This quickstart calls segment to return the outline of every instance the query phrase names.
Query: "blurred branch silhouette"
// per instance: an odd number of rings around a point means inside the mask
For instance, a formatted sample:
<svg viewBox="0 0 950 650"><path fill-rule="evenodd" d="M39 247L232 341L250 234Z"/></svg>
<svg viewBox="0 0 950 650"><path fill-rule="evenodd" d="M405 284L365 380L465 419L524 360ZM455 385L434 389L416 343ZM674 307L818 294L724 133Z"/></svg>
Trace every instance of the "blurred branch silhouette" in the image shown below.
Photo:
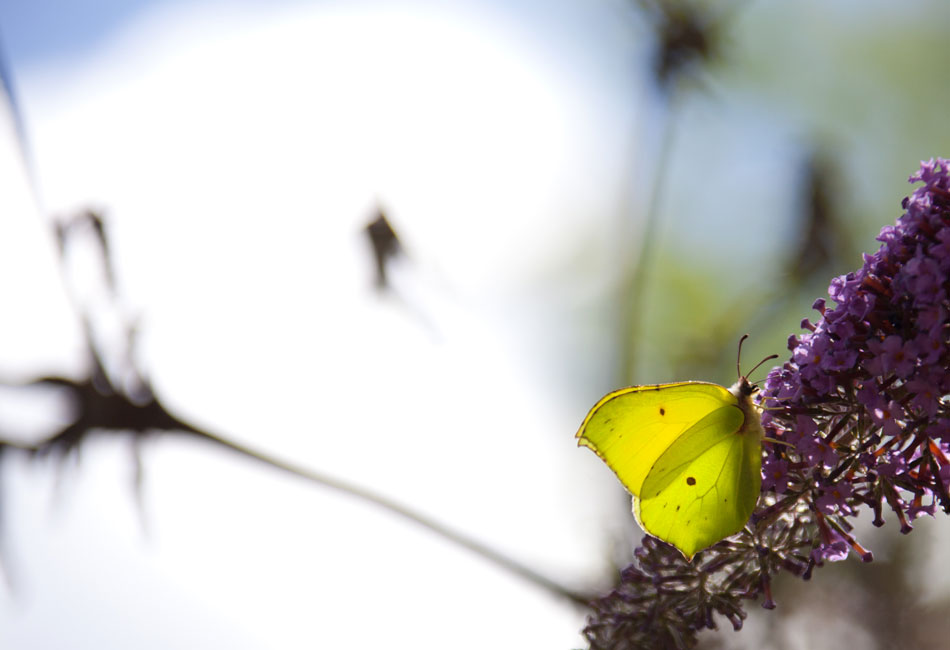
<svg viewBox="0 0 950 650"><path fill-rule="evenodd" d="M60 376L43 376L24 382L4 382L9 386L25 388L53 387L64 392L72 412L72 420L58 431L36 442L26 444L0 438L0 451L15 449L33 459L54 457L64 461L70 457L78 460L83 443L94 435L129 436L133 441L136 497L140 505L143 471L138 442L150 437L173 434L200 441L255 461L267 467L372 504L409 521L558 596L585 607L594 595L573 590L474 539L400 503L360 486L279 458L264 451L252 448L197 426L177 416L164 406L133 360L134 328L126 326L127 354L121 366L115 366L102 354L90 317L72 296L82 322L88 353L88 375L77 379ZM65 260L76 233L92 231L96 242L108 292L115 295L116 287L105 220L95 212L87 211L58 225L56 231L61 261ZM395 236L390 227L381 250L393 251ZM381 269L389 252L376 257Z"/></svg>
<svg viewBox="0 0 950 650"><path fill-rule="evenodd" d="M654 33L655 43L652 59L652 72L655 83L660 91L672 91L686 78L700 73L718 57L720 50L720 34L724 23L736 8L717 17L713 17L708 10L693 0L637 0L636 4L651 26Z"/></svg>
<svg viewBox="0 0 950 650"><path fill-rule="evenodd" d="M7 57L2 39L0 39L0 88L10 112L19 155L25 169L29 186L36 206L42 212L41 198L35 172L35 163L27 137L24 119L11 73L7 61Z"/></svg>
<svg viewBox="0 0 950 650"><path fill-rule="evenodd" d="M792 254L786 263L787 287L799 287L819 281L834 273L844 260L851 259L851 247L843 227L844 218L836 197L844 194L840 166L830 152L814 146L806 155L801 165L798 214L799 220L797 231L802 233Z"/></svg>
<svg viewBox="0 0 950 650"><path fill-rule="evenodd" d="M651 70L654 87L663 101L662 126L653 130L661 133L658 151L653 169L653 179L638 240L631 248L636 250L632 263L626 264L620 282L620 382L628 384L636 383L639 358L638 344L644 324L645 293L653 270L663 193L666 183L680 109L692 85L702 85L700 76L720 58L722 36L726 26L742 5L738 1L714 17L709 10L693 0L636 0L635 8L648 24L653 36Z"/></svg>

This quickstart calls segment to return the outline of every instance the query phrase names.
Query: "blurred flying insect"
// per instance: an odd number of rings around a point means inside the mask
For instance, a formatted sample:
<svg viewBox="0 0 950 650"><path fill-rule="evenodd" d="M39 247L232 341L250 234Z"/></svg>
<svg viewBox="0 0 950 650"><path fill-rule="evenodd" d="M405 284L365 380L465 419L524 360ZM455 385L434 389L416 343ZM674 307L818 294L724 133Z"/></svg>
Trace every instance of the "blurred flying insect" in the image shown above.
<svg viewBox="0 0 950 650"><path fill-rule="evenodd" d="M376 217L366 225L364 229L371 245L374 258L376 271L375 286L380 292L390 287L388 275L388 267L392 260L405 253L395 231L381 208L378 208Z"/></svg>

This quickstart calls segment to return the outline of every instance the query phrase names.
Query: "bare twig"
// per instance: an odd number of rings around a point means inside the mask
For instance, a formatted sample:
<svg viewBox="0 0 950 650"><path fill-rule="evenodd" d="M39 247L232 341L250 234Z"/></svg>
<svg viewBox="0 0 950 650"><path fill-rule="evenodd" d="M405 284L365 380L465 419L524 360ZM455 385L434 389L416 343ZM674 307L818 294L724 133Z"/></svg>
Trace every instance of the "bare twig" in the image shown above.
<svg viewBox="0 0 950 650"><path fill-rule="evenodd" d="M131 436L136 452L141 440L158 435L177 434L200 440L322 487L328 488L374 505L411 522L556 595L584 608L595 597L594 593L583 593L569 588L479 541L411 508L361 486L287 461L198 427L174 415L159 401L146 377L137 368L130 348L134 339L134 328L125 327L129 339L122 369L113 377L94 340L92 326L82 307L73 296L73 304L82 321L89 357L88 376L78 380L57 376L45 376L18 385L22 387L54 387L64 391L73 408L73 420L57 432L34 444L21 444L6 441L0 436L0 449L10 448L26 453L32 458L57 456L61 459L78 455L82 443L94 434ZM100 216L86 211L58 228L61 258L67 248L66 241L77 224L90 223L94 229L95 239L106 273L109 295L116 299L115 279L112 275L107 233ZM138 490L142 481L142 462L136 456L135 481Z"/></svg>
<svg viewBox="0 0 950 650"><path fill-rule="evenodd" d="M136 440L162 434L178 434L200 440L317 485L334 490L379 507L412 522L449 541L460 546L558 596L585 607L595 595L573 590L476 540L404 505L358 485L281 459L275 456L202 429L170 413L149 390L138 397L135 403L108 384L100 362L94 359L92 372L88 378L79 381L53 376L35 379L24 386L54 386L67 392L77 411L75 420L57 433L33 445L0 443L27 452L36 458L57 455L62 458L77 453L80 443L95 433L134 436Z"/></svg>

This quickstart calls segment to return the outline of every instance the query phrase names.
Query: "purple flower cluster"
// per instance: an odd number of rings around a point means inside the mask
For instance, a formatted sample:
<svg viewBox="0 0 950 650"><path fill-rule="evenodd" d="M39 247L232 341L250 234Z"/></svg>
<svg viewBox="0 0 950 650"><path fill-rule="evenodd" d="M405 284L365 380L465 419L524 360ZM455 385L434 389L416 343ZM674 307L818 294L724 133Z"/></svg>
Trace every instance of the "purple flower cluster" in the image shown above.
<svg viewBox="0 0 950 650"><path fill-rule="evenodd" d="M872 557L853 537L850 519L866 506L873 510L875 525L884 524L883 509L892 508L906 533L917 516L934 513L938 505L950 512L950 405L944 400L950 390L950 159L926 162L910 180L925 183L904 201L905 214L880 233L881 249L865 258L861 270L832 280L829 292L835 306L817 300L818 322L803 321L806 334L789 338L790 360L770 372L759 397L767 439L764 444L762 497L747 529L698 553L690 563L667 544L647 536L637 554L638 565L623 570L620 585L593 604L585 634L592 650L643 647L693 648L700 630L717 627L716 617L725 617L737 629L743 624L743 600L761 597L763 606L772 609L771 576L782 571L808 578L816 565L846 559L853 551L866 561Z"/></svg>
<svg viewBox="0 0 950 650"><path fill-rule="evenodd" d="M763 492L779 500L794 492L812 507L819 535L811 561L845 559L848 546L869 560L870 554L860 548L848 532L850 525L844 520L864 504L873 508L875 525L883 525L882 511L886 505L898 515L903 533L911 530L911 520L923 514L933 514L938 505L950 512L950 409L942 398L950 392L950 191L950 160L939 159L924 163L910 181L925 183L903 202L905 212L894 225L883 228L878 238L882 245L874 255L866 255L861 270L833 279L829 291L834 307L819 299L814 306L821 315L817 323L802 322L807 334L789 337L790 361L770 372L761 395L765 434L783 444L765 443L769 454L763 464Z"/></svg>

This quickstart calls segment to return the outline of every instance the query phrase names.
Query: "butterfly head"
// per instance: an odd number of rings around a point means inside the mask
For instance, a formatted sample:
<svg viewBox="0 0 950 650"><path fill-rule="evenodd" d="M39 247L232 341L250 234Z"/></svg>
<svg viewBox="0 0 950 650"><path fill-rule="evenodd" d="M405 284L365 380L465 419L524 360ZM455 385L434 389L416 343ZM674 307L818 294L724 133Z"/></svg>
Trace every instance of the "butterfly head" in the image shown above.
<svg viewBox="0 0 950 650"><path fill-rule="evenodd" d="M728 390L738 398L743 399L747 399L756 392L758 391L758 387L754 384L749 382L746 376L740 376L739 380Z"/></svg>
<svg viewBox="0 0 950 650"><path fill-rule="evenodd" d="M757 386L749 381L748 378L752 373L766 362L779 356L775 354L766 357L757 364L747 373L743 374L740 367L741 359L741 351L743 343L750 335L744 334L740 339L738 347L737 361L736 370L737 368L738 382L729 390L738 397L748 397L758 390Z"/></svg>
<svg viewBox="0 0 950 650"><path fill-rule="evenodd" d="M742 344L750 335L746 334L741 337L739 342L737 360L737 369L738 381L729 389L731 393L737 397L741 404L751 404L750 398L759 388L748 380L748 376L750 375L767 361L777 358L779 356L774 354L764 358L757 364L747 374L742 374L740 366Z"/></svg>

